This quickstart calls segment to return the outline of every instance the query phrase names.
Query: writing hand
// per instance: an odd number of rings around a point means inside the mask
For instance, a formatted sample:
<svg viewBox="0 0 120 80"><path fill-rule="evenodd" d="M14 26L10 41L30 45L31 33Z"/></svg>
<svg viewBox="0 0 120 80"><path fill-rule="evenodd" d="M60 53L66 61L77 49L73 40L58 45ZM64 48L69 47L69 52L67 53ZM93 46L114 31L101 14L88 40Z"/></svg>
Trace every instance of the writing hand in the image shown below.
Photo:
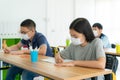
<svg viewBox="0 0 120 80"><path fill-rule="evenodd" d="M58 53L56 54L55 55L55 59L56 63L63 63L63 60L59 53Z"/></svg>
<svg viewBox="0 0 120 80"><path fill-rule="evenodd" d="M6 47L8 48L4 48L4 52L6 53L10 53L11 49L10 51L10 48Z"/></svg>

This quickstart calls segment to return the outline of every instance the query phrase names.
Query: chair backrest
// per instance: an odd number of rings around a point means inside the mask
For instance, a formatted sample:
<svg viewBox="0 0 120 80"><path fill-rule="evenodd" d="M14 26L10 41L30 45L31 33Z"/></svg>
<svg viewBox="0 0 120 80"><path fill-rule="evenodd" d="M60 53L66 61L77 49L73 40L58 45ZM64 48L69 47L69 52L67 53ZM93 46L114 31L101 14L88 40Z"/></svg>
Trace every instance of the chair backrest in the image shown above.
<svg viewBox="0 0 120 80"><path fill-rule="evenodd" d="M107 53L106 58L106 69L111 69L112 71L112 72L116 73L116 72L118 65L118 61L116 57L117 56L109 55ZM112 74L108 74L110 75L105 75L105 80L113 80L113 78Z"/></svg>
<svg viewBox="0 0 120 80"><path fill-rule="evenodd" d="M115 57L111 55L106 55L106 68L109 69L113 70L113 68L115 61Z"/></svg>

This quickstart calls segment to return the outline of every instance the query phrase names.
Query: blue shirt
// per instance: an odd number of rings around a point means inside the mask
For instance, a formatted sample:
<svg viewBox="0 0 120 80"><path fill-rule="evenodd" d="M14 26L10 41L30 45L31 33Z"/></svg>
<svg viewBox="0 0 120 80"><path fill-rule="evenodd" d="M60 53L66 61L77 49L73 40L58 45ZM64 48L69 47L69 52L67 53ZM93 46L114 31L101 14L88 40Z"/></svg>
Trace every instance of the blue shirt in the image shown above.
<svg viewBox="0 0 120 80"><path fill-rule="evenodd" d="M99 38L101 39L103 43L103 47L106 48L111 48L111 45L109 41L107 36L106 35L102 33Z"/></svg>
<svg viewBox="0 0 120 80"><path fill-rule="evenodd" d="M22 39L21 42L23 45L24 46L28 47L28 49L30 45L31 45L33 49L38 48L43 44L46 44L47 45L46 56L53 56L52 49L51 49L47 40L43 34L41 33L35 32L35 34L32 41L28 40L26 40Z"/></svg>

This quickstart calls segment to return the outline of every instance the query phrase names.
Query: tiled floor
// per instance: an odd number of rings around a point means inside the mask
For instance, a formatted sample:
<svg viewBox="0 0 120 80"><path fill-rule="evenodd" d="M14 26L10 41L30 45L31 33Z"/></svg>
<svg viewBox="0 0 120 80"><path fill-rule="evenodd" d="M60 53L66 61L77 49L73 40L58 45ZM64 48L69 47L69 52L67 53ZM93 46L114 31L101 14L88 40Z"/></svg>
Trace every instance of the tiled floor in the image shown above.
<svg viewBox="0 0 120 80"><path fill-rule="evenodd" d="M119 61L117 72L116 71L117 80L120 80L120 57L117 57Z"/></svg>

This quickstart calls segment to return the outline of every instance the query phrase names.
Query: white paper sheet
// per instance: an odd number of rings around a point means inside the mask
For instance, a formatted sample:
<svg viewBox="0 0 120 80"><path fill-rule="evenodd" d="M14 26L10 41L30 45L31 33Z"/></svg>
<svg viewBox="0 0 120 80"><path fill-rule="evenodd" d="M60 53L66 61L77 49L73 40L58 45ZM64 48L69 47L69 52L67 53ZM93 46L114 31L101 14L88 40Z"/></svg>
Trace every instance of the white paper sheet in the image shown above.
<svg viewBox="0 0 120 80"><path fill-rule="evenodd" d="M45 59L41 59L42 61L51 62L49 63L54 63L55 65L56 61L55 63L55 58L50 57ZM64 62L69 62L73 60L65 59Z"/></svg>

